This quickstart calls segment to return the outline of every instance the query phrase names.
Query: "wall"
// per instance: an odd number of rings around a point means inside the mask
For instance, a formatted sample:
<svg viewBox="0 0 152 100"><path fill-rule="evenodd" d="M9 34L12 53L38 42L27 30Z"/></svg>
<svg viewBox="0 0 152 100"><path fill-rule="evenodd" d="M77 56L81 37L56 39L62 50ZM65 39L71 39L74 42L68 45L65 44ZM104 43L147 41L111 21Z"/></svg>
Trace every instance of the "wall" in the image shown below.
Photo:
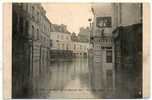
<svg viewBox="0 0 152 100"><path fill-rule="evenodd" d="M118 3L116 4L117 3L113 4L113 14L115 21L114 19L114 23L115 23L113 27L117 28L115 27L117 26L125 26L134 24L141 23L142 21L142 12L141 8L142 10L142 5L139 3Z"/></svg>

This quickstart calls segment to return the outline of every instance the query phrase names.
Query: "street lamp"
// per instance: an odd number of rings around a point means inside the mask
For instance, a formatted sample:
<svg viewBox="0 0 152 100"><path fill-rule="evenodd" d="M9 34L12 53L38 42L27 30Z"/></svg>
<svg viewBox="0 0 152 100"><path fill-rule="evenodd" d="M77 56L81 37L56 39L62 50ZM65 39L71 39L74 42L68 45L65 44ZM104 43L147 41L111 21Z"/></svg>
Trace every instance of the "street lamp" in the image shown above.
<svg viewBox="0 0 152 100"><path fill-rule="evenodd" d="M92 28L91 23L92 19L90 18L89 17L88 21L90 25L90 39L89 40L91 41L89 41L91 44L92 37L91 26Z"/></svg>
<svg viewBox="0 0 152 100"><path fill-rule="evenodd" d="M90 29L91 27L91 23L92 19L90 17L88 20L90 23Z"/></svg>

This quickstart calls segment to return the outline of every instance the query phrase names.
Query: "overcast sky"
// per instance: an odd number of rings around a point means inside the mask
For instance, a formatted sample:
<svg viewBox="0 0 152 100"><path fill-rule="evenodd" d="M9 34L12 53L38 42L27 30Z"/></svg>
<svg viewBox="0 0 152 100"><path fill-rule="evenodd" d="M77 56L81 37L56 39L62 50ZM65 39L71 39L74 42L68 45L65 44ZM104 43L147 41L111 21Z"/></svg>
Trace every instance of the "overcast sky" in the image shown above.
<svg viewBox="0 0 152 100"><path fill-rule="evenodd" d="M89 26L88 19L88 18L92 18L93 16L91 10L91 5L89 4L78 4L80 3L76 4L77 3L72 4L68 3L56 4L48 3L50 4L45 3L43 4L42 5L46 11L48 17L50 21L54 24L63 24L67 25L67 29L71 32L75 32L77 33L79 32L79 28L81 27L85 27Z"/></svg>

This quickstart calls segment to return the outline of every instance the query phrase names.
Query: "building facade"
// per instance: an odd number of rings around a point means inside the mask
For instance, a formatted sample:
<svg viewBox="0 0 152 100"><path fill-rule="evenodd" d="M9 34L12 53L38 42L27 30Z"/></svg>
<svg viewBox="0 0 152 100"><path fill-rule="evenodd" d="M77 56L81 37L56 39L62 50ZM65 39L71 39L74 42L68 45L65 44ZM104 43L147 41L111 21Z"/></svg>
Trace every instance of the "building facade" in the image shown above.
<svg viewBox="0 0 152 100"><path fill-rule="evenodd" d="M51 56L51 61L56 61L66 59L71 59L73 57L71 49L71 35L69 31L67 30L67 26L63 24L59 25L55 24L52 24L51 27L50 39L52 40L52 47L50 51L50 56L51 54L50 58Z"/></svg>
<svg viewBox="0 0 152 100"><path fill-rule="evenodd" d="M36 87L39 76L43 76L43 73L46 71L49 64L49 58L50 60L49 54L49 50L51 46L51 41L49 37L51 23L49 21L46 16L46 13L41 4L37 3L38 4L26 3L15 3L14 2L12 11L13 17L12 21L13 25L12 30L12 52L13 56L12 67L12 92L12 96L13 98L29 96L31 95L33 91L32 89Z"/></svg>
<svg viewBox="0 0 152 100"><path fill-rule="evenodd" d="M71 44L71 49L73 53L75 56L76 57L88 57L88 53L89 43L82 42L78 42L72 41Z"/></svg>
<svg viewBox="0 0 152 100"><path fill-rule="evenodd" d="M94 15L94 17L92 25L92 31L90 36L90 41L93 46L92 51L93 55L92 60L92 64L89 64L92 66L91 70L92 82L91 84L93 89L99 89L103 90L103 93L101 94L104 98L108 98L112 96L115 89L115 85L114 78L115 80L114 63L114 52L112 34L112 29L113 19L111 9L112 11L112 5L110 4L106 4L107 3L103 4L96 4L92 4L92 11ZM100 10L103 9L105 10Z"/></svg>
<svg viewBox="0 0 152 100"><path fill-rule="evenodd" d="M141 98L142 96L142 4L138 3L120 3L116 4L113 4L113 8L114 22L113 37L114 41L115 61L115 70L116 76L115 80L116 88L116 98Z"/></svg>
<svg viewBox="0 0 152 100"><path fill-rule="evenodd" d="M55 55L55 50L56 52L56 57L57 55L60 59L62 55L61 56L59 52L61 52L63 54L62 52L66 52L65 53L63 56L65 59L66 54L69 59L68 55L69 56L72 56L69 58L74 57L72 58L79 57L87 57L88 53L87 51L89 46L89 43L83 42L79 42L78 39L74 39L73 41L73 38L77 38L77 36L68 32L66 28L66 26L64 29L60 29L65 25L58 25L54 24L54 26L51 26L52 28L50 35L50 39L52 40L52 46L51 50L52 52L51 54L53 58Z"/></svg>
<svg viewBox="0 0 152 100"><path fill-rule="evenodd" d="M52 39L52 49L58 50L56 49L61 50L70 50L70 49L71 35L66 33L56 32L51 32L50 38Z"/></svg>

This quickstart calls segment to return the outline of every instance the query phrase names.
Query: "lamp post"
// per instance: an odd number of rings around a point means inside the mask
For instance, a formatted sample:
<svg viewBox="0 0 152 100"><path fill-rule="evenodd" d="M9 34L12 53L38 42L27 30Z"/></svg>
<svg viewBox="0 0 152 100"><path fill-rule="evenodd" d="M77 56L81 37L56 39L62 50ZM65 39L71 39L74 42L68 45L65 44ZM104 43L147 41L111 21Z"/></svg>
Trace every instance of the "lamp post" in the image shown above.
<svg viewBox="0 0 152 100"><path fill-rule="evenodd" d="M91 29L92 25L91 27L91 23L92 19L90 17L88 20L90 27L90 36L89 43L91 43L92 34Z"/></svg>
<svg viewBox="0 0 152 100"><path fill-rule="evenodd" d="M92 19L90 18L89 17L88 21L90 25L90 33L89 37L90 35L89 41L89 45L88 54L89 60L88 58L89 64L88 63L89 69L89 88L92 89L93 83L93 75L94 77L93 70L93 43L92 39L93 41L92 28L92 24L91 26Z"/></svg>

